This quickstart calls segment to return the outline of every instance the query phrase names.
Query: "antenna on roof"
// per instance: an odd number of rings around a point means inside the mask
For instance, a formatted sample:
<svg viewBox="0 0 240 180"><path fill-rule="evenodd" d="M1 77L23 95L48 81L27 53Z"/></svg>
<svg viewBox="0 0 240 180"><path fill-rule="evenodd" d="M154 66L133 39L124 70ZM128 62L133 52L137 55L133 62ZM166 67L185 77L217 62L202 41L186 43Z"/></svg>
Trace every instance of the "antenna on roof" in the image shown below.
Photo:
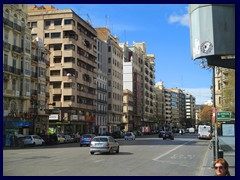
<svg viewBox="0 0 240 180"><path fill-rule="evenodd" d="M108 24L109 22L108 23L110 16L106 15L105 18L106 23L106 27L108 27Z"/></svg>

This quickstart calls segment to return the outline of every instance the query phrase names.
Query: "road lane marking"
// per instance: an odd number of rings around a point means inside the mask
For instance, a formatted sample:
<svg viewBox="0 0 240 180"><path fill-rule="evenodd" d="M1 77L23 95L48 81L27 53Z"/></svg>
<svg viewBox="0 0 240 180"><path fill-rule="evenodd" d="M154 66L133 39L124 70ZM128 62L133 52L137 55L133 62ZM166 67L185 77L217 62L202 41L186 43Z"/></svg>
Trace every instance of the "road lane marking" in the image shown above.
<svg viewBox="0 0 240 180"><path fill-rule="evenodd" d="M68 170L69 169L64 168L66 169L58 170L60 171L55 171L54 174L60 173Z"/></svg>
<svg viewBox="0 0 240 180"><path fill-rule="evenodd" d="M179 148L185 145L186 144L188 144L190 142L196 140L194 139L191 140L187 142L172 149L163 154L162 154L159 156L153 159L152 160L156 161L165 156Z"/></svg>
<svg viewBox="0 0 240 180"><path fill-rule="evenodd" d="M95 163L103 161L105 161L105 159L101 159L94 161Z"/></svg>

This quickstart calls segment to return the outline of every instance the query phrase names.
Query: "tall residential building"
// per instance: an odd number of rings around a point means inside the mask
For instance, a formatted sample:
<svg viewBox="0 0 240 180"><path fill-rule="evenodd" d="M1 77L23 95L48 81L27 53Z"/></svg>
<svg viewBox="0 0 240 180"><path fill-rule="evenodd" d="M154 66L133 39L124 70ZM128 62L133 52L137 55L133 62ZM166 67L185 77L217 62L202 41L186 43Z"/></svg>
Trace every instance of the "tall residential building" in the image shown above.
<svg viewBox="0 0 240 180"><path fill-rule="evenodd" d="M3 45L4 43L3 54L4 58L3 63L4 70L3 75L3 108L5 145L9 147L9 136L15 134L33 134L46 133L48 126L48 119L44 110L48 108L47 101L48 97L47 88L49 84L48 73L48 69L49 65L48 60L49 53L45 46L37 39L33 39L32 43L31 30L27 27L28 16L27 11L28 7L24 4L4 4L3 9Z"/></svg>
<svg viewBox="0 0 240 180"><path fill-rule="evenodd" d="M123 51L121 47L119 45L119 41L117 37L116 36L112 36L109 29L104 27L105 28L94 28L96 29L98 38L107 43L107 57L108 61L107 65L108 85L108 121L109 131L110 133L121 130L121 125L123 113L123 61L122 63L123 55Z"/></svg>
<svg viewBox="0 0 240 180"><path fill-rule="evenodd" d="M155 112L156 121L159 122L159 129L163 129L162 127L164 126L166 117L164 116L166 115L165 112L165 104L164 89L163 82L159 82L155 84L154 93L155 91L155 109L154 114Z"/></svg>
<svg viewBox="0 0 240 180"><path fill-rule="evenodd" d="M29 25L32 29L32 36L41 38L45 44L49 46L50 56L50 85L49 89L50 95L50 99L48 103L50 106L49 124L49 128L53 128L56 133L73 133L77 132L81 133L85 133L94 131L94 127L96 107L96 80L97 76L95 70L97 66L96 60L97 56L96 45L96 40L97 34L93 27L89 23L85 21L70 9L61 10L57 9L52 6L39 6L33 5L28 7L28 13L29 17L28 21Z"/></svg>
<svg viewBox="0 0 240 180"><path fill-rule="evenodd" d="M144 53L141 48L135 46L134 42L133 45L128 45L128 43L120 43L120 45L123 49L123 90L127 90L132 92L133 104L133 108L132 119L131 123L126 121L126 123L130 128L130 130L133 130L140 129L141 125L141 121L143 117L142 109L143 95L143 91L142 86L143 84L142 79L143 75L142 71L143 67L143 61Z"/></svg>
<svg viewBox="0 0 240 180"><path fill-rule="evenodd" d="M49 53L48 47L45 47L41 39L37 38L32 41L31 58L31 99L30 97L31 106L30 111L33 115L33 120L34 134L44 134L48 133L49 123L49 117L47 113L46 115L45 109L48 109L49 93L49 68L50 64L49 59L50 51Z"/></svg>
<svg viewBox="0 0 240 180"><path fill-rule="evenodd" d="M104 135L107 131L108 133L108 128L107 105L107 62L107 43L98 38L97 39L97 85L97 89L96 93L97 93L96 109L95 124L95 133L98 134Z"/></svg>
<svg viewBox="0 0 240 180"><path fill-rule="evenodd" d="M183 90L175 88L168 88L168 89L171 93L171 105L172 117L172 121L173 127L183 128L187 128L185 126L186 117L186 115L185 93L183 91Z"/></svg>
<svg viewBox="0 0 240 180"><path fill-rule="evenodd" d="M136 122L134 120L134 113L133 108L134 104L133 95L132 91L128 90L129 89L124 89L123 92L123 113L122 126L121 130L122 129L125 131L132 131L134 130L136 125L135 124Z"/></svg>
<svg viewBox="0 0 240 180"><path fill-rule="evenodd" d="M234 113L235 113L235 70L226 68L218 67L216 67L215 70L215 100L216 106L218 110L226 111L230 111Z"/></svg>
<svg viewBox="0 0 240 180"><path fill-rule="evenodd" d="M195 121L196 123L195 116L195 97L194 97L190 94L186 93L185 96L186 94L186 127L195 127Z"/></svg>
<svg viewBox="0 0 240 180"><path fill-rule="evenodd" d="M154 93L155 77L154 73L155 71L154 67L155 65L154 61L155 59L155 55L153 54L146 54L146 46L145 42L139 43L137 43L133 42L133 45L140 50L141 50L139 54L139 62L141 69L142 75L143 73L142 80L143 84L142 85L143 101L142 99L142 112L141 125L143 126L147 126L151 129L153 129L154 117L154 99L153 101ZM142 62L143 60L143 64Z"/></svg>

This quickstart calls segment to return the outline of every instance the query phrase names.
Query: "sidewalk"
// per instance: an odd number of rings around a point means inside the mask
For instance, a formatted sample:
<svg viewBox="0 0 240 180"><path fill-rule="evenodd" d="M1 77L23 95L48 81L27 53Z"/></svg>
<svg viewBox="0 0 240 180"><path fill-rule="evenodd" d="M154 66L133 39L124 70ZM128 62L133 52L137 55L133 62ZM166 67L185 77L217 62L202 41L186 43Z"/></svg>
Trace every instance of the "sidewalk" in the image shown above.
<svg viewBox="0 0 240 180"><path fill-rule="evenodd" d="M229 171L231 175L231 176L235 176L235 137L220 137L222 136L218 137L219 141L219 149L222 149L223 151L223 158L228 162L229 166ZM209 149L207 153L206 154L206 160L204 163L203 167L204 169L202 175L205 176L214 176L215 172L215 171L213 168L213 162L214 164L213 155L213 149Z"/></svg>

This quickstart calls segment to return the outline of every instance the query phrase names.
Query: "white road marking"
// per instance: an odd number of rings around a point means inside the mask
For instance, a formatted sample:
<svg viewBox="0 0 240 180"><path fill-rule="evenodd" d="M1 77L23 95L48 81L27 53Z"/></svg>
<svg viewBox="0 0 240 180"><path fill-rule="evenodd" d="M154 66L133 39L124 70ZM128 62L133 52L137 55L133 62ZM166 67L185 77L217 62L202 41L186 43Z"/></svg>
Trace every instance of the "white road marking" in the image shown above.
<svg viewBox="0 0 240 180"><path fill-rule="evenodd" d="M66 169L64 169L57 171L54 172L55 174L65 171L69 170L65 168Z"/></svg>
<svg viewBox="0 0 240 180"><path fill-rule="evenodd" d="M191 140L187 142L172 149L163 154L162 154L159 156L153 159L152 160L156 161L165 156L179 148L188 143L192 141L194 141L194 139Z"/></svg>
<svg viewBox="0 0 240 180"><path fill-rule="evenodd" d="M105 159L101 159L94 161L95 163L103 161L105 161Z"/></svg>

